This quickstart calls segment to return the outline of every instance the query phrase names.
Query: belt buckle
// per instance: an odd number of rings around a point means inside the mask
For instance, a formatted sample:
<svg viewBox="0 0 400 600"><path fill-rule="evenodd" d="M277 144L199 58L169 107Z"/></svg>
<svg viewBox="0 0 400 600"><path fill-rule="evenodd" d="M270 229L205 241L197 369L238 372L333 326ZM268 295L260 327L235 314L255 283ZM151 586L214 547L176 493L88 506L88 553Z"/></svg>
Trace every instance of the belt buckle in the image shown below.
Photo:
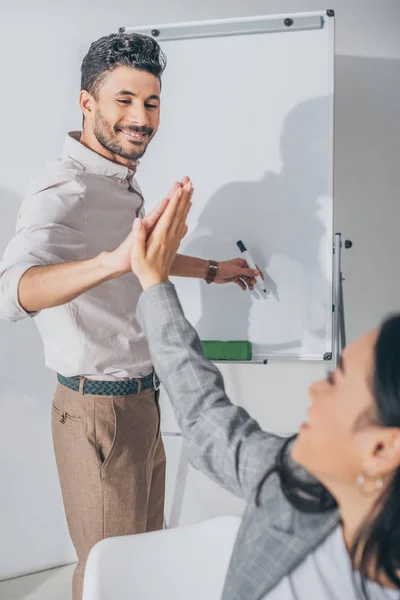
<svg viewBox="0 0 400 600"><path fill-rule="evenodd" d="M160 389L160 382L157 376L155 371L153 371L153 382L154 390L157 391Z"/></svg>

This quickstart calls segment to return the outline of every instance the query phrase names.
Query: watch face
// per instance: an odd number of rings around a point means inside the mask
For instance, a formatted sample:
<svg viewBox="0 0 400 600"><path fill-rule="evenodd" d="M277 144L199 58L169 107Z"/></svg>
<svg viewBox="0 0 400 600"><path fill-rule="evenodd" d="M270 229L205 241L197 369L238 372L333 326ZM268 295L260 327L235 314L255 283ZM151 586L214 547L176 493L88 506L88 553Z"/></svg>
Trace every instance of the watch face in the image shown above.
<svg viewBox="0 0 400 600"><path fill-rule="evenodd" d="M208 266L207 273L205 279L206 283L212 283L214 280L216 276L218 269L218 263L215 261L211 261L210 259Z"/></svg>

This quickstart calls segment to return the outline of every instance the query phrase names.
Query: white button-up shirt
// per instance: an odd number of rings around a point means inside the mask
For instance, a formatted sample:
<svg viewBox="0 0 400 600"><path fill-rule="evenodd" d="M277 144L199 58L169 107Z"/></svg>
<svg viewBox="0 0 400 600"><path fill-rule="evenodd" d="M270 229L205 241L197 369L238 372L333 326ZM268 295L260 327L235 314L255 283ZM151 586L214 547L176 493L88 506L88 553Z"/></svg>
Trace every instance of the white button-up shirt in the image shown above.
<svg viewBox="0 0 400 600"><path fill-rule="evenodd" d="M61 157L48 165L32 182L18 216L16 234L8 246L0 266L0 317L15 321L28 316L34 317L44 343L46 365L65 376L82 375L89 378L113 380L143 376L151 373L152 365L147 343L135 318L136 305L142 288L135 275L129 274L103 283L64 305L28 315L18 301L18 285L23 274L32 266L49 265L92 258L103 251L115 249L129 233L134 219L143 215L143 197L134 176L135 171L112 162L92 151L79 142L80 132L68 133Z"/></svg>

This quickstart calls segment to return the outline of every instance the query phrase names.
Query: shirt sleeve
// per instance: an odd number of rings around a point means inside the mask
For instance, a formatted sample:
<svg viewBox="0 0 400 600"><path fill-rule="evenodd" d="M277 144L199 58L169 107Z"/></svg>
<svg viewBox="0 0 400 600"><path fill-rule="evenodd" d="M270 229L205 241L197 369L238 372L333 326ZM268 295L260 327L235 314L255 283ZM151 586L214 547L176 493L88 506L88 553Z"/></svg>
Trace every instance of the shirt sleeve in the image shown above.
<svg viewBox="0 0 400 600"><path fill-rule="evenodd" d="M155 369L166 390L183 434L188 440L189 457L192 465L237 496L249 499L265 472L274 467L277 457L286 439L261 430L258 424L243 408L233 405L226 394L222 374L204 355L199 337L185 317L174 287L171 283L161 283L146 289L140 297L137 310L137 317L146 337Z"/></svg>
<svg viewBox="0 0 400 600"><path fill-rule="evenodd" d="M38 313L29 313L21 306L18 296L18 290L20 279L29 268L36 266L44 266L85 259L88 252L87 236L85 235L86 221L83 207L84 185L76 177L54 173L44 185L33 187L21 207L18 215L15 235L6 248L0 267L0 318L17 321L28 316L34 316Z"/></svg>

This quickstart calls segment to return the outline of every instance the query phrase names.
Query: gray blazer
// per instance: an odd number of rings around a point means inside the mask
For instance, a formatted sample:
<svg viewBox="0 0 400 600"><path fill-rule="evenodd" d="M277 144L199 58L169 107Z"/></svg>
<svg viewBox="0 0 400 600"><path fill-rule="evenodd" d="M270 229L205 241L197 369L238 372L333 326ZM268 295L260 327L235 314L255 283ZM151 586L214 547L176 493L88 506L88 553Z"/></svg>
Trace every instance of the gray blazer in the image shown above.
<svg viewBox="0 0 400 600"><path fill-rule="evenodd" d="M264 473L275 464L275 459L285 440L262 430L245 410L232 404L225 393L223 379L218 369L203 354L201 343L195 331L185 318L173 285L169 282L150 287L141 295L136 316L147 338L155 368L168 394L184 436L188 439L191 463L232 493L248 501L227 574L222 600L259 600L290 572L338 526L339 518L337 510L322 515L302 513L292 507L282 493L276 475L272 475L262 489L259 508L255 504L255 490ZM303 478L311 476L293 462L293 466Z"/></svg>

